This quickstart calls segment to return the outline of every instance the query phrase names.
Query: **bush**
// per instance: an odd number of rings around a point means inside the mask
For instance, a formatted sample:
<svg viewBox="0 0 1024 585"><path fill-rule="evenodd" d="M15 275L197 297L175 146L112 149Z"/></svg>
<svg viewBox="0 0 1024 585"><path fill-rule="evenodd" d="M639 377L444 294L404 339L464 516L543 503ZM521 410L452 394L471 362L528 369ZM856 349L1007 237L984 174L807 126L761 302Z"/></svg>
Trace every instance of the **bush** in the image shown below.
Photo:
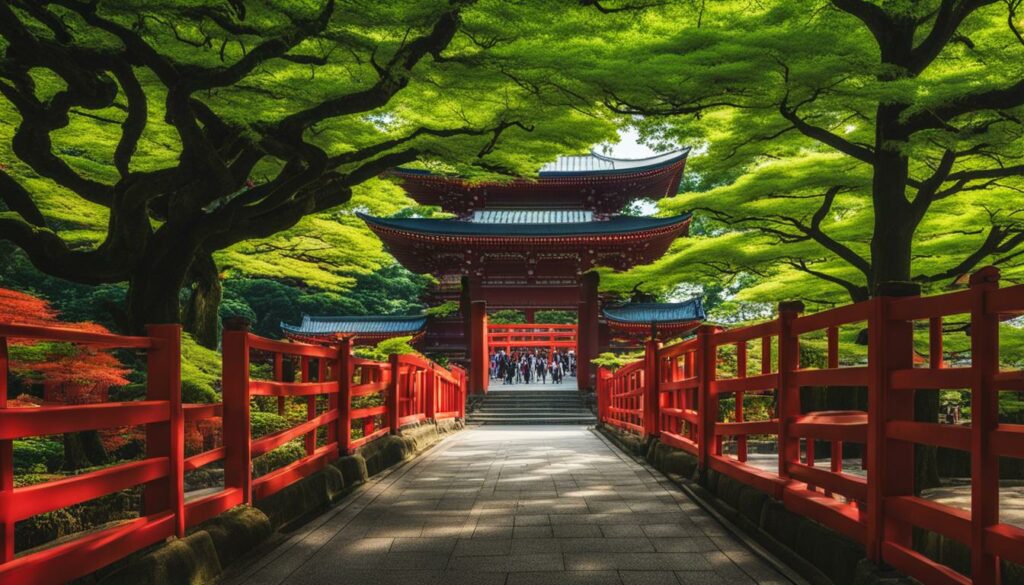
<svg viewBox="0 0 1024 585"><path fill-rule="evenodd" d="M258 477L264 475L300 459L306 455L303 439L297 439L288 443L254 459L252 463L254 477Z"/></svg>
<svg viewBox="0 0 1024 585"><path fill-rule="evenodd" d="M279 432L287 429L292 426L287 419L275 413L253 411L250 413L251 433L253 438L257 438Z"/></svg>
<svg viewBox="0 0 1024 585"><path fill-rule="evenodd" d="M190 404L206 404L219 402L220 398L214 389L208 384L200 380L189 378L183 378L181 381L181 399L183 403Z"/></svg>
<svg viewBox="0 0 1024 585"><path fill-rule="evenodd" d="M387 339L379 343L373 348L359 347L352 352L358 357L381 362L387 362L391 354L404 355L418 353L410 344L412 336L401 336Z"/></svg>
<svg viewBox="0 0 1024 585"><path fill-rule="evenodd" d="M39 437L13 440L13 464L16 472L27 473L39 473L52 472L61 468L63 464L63 444L57 441Z"/></svg>

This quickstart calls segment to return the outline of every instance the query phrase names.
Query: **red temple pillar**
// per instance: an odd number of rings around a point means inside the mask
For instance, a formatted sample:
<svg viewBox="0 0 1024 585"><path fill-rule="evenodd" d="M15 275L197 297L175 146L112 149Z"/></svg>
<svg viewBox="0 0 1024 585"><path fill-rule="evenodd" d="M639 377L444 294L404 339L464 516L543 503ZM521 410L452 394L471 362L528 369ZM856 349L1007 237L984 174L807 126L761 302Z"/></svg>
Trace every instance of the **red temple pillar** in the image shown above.
<svg viewBox="0 0 1024 585"><path fill-rule="evenodd" d="M531 324L536 322L536 309L529 308L524 310L525 319L526 323L531 323Z"/></svg>
<svg viewBox="0 0 1024 585"><path fill-rule="evenodd" d="M588 272L581 278L581 290L578 315L577 364L577 375L578 389L582 391L596 388L596 368L590 361L598 356L598 319L599 315L598 290L599 275L594 272Z"/></svg>
<svg viewBox="0 0 1024 585"><path fill-rule="evenodd" d="M487 337L487 325L486 302L473 300L470 304L470 325L469 348L471 388L472 392L480 394L486 393L489 381L489 355Z"/></svg>

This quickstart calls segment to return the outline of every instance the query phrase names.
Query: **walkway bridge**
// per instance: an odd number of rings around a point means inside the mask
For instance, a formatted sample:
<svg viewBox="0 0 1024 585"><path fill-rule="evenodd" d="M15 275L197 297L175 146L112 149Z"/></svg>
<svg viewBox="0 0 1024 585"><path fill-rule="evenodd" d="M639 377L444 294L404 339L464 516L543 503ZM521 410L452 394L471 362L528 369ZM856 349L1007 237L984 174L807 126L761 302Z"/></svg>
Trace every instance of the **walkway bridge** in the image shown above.
<svg viewBox="0 0 1024 585"><path fill-rule="evenodd" d="M263 553L228 568L227 581L238 583L372 582L479 583L780 583L800 580L703 506L729 510L712 498L696 500L606 440L637 447L647 444L652 465L692 475L690 487L734 503L754 534L789 527L793 542L780 535L774 543L816 567L838 566L822 543L842 534L849 550L927 583L1016 583L1024 560L1024 526L1008 485L1000 483L1000 464L1024 457L1024 427L999 418L1000 393L1024 392L1024 372L1000 364L1000 321L1024 313L1024 286L999 287L997 270L987 268L972 276L970 289L933 297L882 295L872 300L804 316L800 304L782 304L775 320L727 331L702 325L695 338L664 347L649 341L644 359L598 377L596 410L605 434L583 426L481 426L453 435L417 459L380 474ZM223 404L181 404L179 326L153 325L142 338L0 324L0 584L52 584L74 580L164 541L238 505L257 503L326 470L337 459L420 425L464 417L467 374L414 356L392 356L386 363L356 359L344 342L333 348L266 340L230 322L223 339ZM139 401L25 408L7 404L9 341L42 340L147 353L146 397ZM145 430L145 453L138 459L49 481L14 475L15 440L128 426ZM42 547L18 546L16 525L34 517L125 490L142 492L138 517L67 535ZM970 453L971 475L968 497L953 502L930 499L913 490L915 444ZM944 424L914 416L914 394L943 389L970 392L970 424ZM803 386L865 391L864 410L809 412L800 407ZM290 412L293 427L254 437L250 409ZM256 477L252 461L285 445L299 445L300 458ZM186 492L185 474L206 467L222 467L224 479L216 491ZM840 342L866 329L869 343L852 361L841 359ZM200 423L221 429L215 444L190 445L186 438ZM944 348L967 327L970 347L953 362L944 361ZM825 347L825 367L801 365L801 343ZM827 574L835 582L851 582L852 568ZM769 443L773 459L754 452ZM808 545L806 533L822 536Z"/></svg>

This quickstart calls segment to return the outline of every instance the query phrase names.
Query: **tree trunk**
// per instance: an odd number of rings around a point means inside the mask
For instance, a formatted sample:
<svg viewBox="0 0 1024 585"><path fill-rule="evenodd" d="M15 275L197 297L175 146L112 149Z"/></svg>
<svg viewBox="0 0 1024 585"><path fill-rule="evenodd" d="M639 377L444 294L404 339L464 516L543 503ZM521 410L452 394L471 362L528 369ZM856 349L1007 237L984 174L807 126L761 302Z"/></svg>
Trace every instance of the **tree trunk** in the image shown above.
<svg viewBox="0 0 1024 585"><path fill-rule="evenodd" d="M187 279L190 267L196 255L197 246L189 246L184 237L175 237L166 231L153 238L148 247L145 259L130 277L129 284L127 308L130 326L133 334L145 334L145 325L181 323L180 293Z"/></svg>
<svg viewBox="0 0 1024 585"><path fill-rule="evenodd" d="M874 214L874 229L871 243L872 277L869 286L874 294L882 283L911 281L911 273L913 238L920 220L907 198L906 192L909 176L909 160L899 147L909 141L899 123L899 116L906 107L898 104L883 104L877 109L876 124L876 147L872 191ZM915 445L915 489L919 494L922 489L939 486L937 448L929 445ZM939 409L939 391L922 389L915 393L915 421L936 423Z"/></svg>
<svg viewBox="0 0 1024 585"><path fill-rule="evenodd" d="M64 469L68 471L74 471L84 468L105 464L107 460L107 454L97 430L91 430L73 433L67 433L63 435L64 453Z"/></svg>
<svg viewBox="0 0 1024 585"><path fill-rule="evenodd" d="M209 253L202 252L196 258L191 267L192 290L184 311L182 319L185 330L192 334L199 344L212 349L217 349L220 323L218 311L222 296L222 288L216 264Z"/></svg>

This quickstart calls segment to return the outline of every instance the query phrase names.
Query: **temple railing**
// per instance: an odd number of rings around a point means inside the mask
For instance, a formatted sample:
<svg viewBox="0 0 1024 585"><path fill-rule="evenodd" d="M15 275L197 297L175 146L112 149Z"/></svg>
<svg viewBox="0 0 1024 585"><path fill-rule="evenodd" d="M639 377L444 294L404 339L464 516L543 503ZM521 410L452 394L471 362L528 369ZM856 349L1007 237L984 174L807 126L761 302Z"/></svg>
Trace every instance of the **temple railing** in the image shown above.
<svg viewBox="0 0 1024 585"><path fill-rule="evenodd" d="M529 323L525 324L487 324L488 346L493 350L503 349L508 352L517 349L549 349L549 351L557 349L577 349L578 328L577 324L538 324Z"/></svg>
<svg viewBox="0 0 1024 585"><path fill-rule="evenodd" d="M262 499L323 468L328 462L409 423L464 416L465 372L457 367L450 371L422 357L393 355L387 364L352 357L348 341L332 347L276 341L253 335L241 324L226 323L223 339L223 403L213 404L181 404L180 325L150 325L146 337L129 337L51 328L0 324L0 583L35 584L63 583L87 575L130 554L174 536L184 536L187 529L233 507ZM147 352L147 392L144 400L27 408L7 407L8 339L63 342L105 349L130 349ZM15 488L13 440L111 428L145 427L145 457L71 477ZM15 553L15 522L142 485L142 508L138 518L61 539L57 543ZM293 398L305 403L305 421L261 437L253 437L249 412L253 399L277 397L278 412L285 413L285 399ZM224 487L213 492L186 493L185 474L219 462L224 465ZM255 477L253 459L300 439L303 455L298 459ZM201 424L220 425L220 444L186 456L186 430ZM254 361L272 364L273 380L254 379L251 372ZM286 377L284 364L298 364L297 373Z"/></svg>
<svg viewBox="0 0 1024 585"><path fill-rule="evenodd" d="M598 378L598 411L602 423L658 440L696 456L700 470L711 469L775 497L790 510L826 525L865 546L868 557L926 583L999 583L1000 559L1024 565L1024 528L1000 521L999 458L1024 458L1024 425L998 422L998 392L1024 392L1024 371L1000 368L999 320L1024 313L1024 284L1000 289L997 269L986 268L973 275L969 290L930 297L896 296L903 291L889 290L871 300L803 317L801 303L782 303L776 320L731 330L702 325L696 337L665 348L649 341L644 358L613 372L602 370ZM914 490L914 445L930 445L969 452L971 463L970 505L967 510L919 497ZM969 426L914 419L914 392L937 392L946 388L971 392L971 420ZM970 547L971 578L919 552L913 548L914 528L940 534ZM867 410L801 412L800 388L823 387L848 392L867 388ZM970 332L970 353L951 368L943 359L943 320L957 314ZM851 365L840 366L839 329L867 330L867 358ZM825 340L824 368L801 367L800 336ZM750 435L775 441L777 456L775 461L750 461L747 450ZM863 445L863 469L856 473L843 469L843 443ZM914 322L928 330L928 359L915 359ZM746 420L745 396L769 402L762 420ZM815 464L815 445L822 440L831 444L829 465ZM750 358L750 347L760 347L759 364ZM728 398L736 401L728 412L719 404ZM735 364L727 376L719 372L724 363ZM727 454L722 444L729 437L734 449Z"/></svg>

